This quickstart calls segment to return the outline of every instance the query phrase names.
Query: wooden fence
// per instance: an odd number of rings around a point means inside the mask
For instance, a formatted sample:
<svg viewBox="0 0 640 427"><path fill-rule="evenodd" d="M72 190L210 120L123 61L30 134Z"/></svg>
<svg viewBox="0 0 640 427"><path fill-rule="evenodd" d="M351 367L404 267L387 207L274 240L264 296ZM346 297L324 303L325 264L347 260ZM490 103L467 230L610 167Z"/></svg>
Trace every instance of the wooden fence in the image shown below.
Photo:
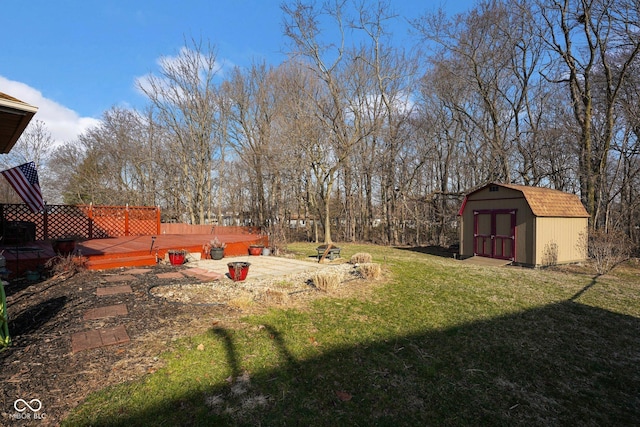
<svg viewBox="0 0 640 427"><path fill-rule="evenodd" d="M45 210L41 213L34 213L24 204L0 204L0 214L2 238L2 244L14 244L40 240L45 240L68 237L92 239L127 236L134 236L155 235L160 233L160 207L136 206L52 205L47 205Z"/></svg>

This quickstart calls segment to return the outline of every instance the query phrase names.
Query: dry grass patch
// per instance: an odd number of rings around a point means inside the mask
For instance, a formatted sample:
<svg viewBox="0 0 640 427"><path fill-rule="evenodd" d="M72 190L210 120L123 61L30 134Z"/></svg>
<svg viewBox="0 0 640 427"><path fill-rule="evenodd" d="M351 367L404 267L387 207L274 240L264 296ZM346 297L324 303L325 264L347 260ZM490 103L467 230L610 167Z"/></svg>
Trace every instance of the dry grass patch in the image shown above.
<svg viewBox="0 0 640 427"><path fill-rule="evenodd" d="M266 288L261 295L261 299L264 303L269 304L279 305L286 304L289 300L289 295L286 291L275 289L270 288Z"/></svg>
<svg viewBox="0 0 640 427"><path fill-rule="evenodd" d="M352 255L349 262L352 264L371 263L372 261L372 255L368 253L360 252L357 253L353 255Z"/></svg>
<svg viewBox="0 0 640 427"><path fill-rule="evenodd" d="M244 292L236 297L229 300L227 304L229 307L236 308L242 310L247 310L252 307L253 307L255 303L253 295L247 292L247 293Z"/></svg>
<svg viewBox="0 0 640 427"><path fill-rule="evenodd" d="M312 281L315 286L319 289L326 292L330 292L336 290L340 285L342 281L342 275L336 272L332 271L321 271L313 273L312 277Z"/></svg>
<svg viewBox="0 0 640 427"><path fill-rule="evenodd" d="M67 255L59 255L50 259L45 263L45 267L49 269L54 277L61 278L69 277L87 270L88 258L71 254Z"/></svg>
<svg viewBox="0 0 640 427"><path fill-rule="evenodd" d="M364 279L371 280L377 280L381 278L382 274L381 266L378 264L368 262L370 263L363 263L358 265L358 270Z"/></svg>

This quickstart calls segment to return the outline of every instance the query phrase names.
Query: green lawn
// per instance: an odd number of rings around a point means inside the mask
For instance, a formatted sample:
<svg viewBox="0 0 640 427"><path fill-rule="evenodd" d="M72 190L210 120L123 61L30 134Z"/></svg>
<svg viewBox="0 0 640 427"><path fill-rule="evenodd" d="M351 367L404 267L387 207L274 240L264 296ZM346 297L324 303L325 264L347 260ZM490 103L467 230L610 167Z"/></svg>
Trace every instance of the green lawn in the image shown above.
<svg viewBox="0 0 640 427"><path fill-rule="evenodd" d="M175 350L165 353L166 367L137 381L113 387L95 394L73 412L64 425L176 426L181 425L309 425L318 426L357 425L361 426L478 425L639 425L640 417L640 269L625 265L598 279L587 273L529 269L478 267L416 251L372 246L341 245L343 258L357 252L368 252L386 269L386 278L365 298L321 298L305 309L273 309L265 315L245 317L242 327L234 329L216 328L181 341ZM288 247L302 258L315 252L314 244L293 244Z"/></svg>

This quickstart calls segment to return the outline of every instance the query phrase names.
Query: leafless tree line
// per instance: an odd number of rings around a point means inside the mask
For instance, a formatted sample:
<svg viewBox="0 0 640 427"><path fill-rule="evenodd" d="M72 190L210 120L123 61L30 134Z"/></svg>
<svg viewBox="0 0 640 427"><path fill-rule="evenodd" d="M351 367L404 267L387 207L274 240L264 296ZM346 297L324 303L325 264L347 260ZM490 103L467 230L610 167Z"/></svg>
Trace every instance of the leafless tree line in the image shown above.
<svg viewBox="0 0 640 427"><path fill-rule="evenodd" d="M321 3L297 0L283 4L283 30L290 59L275 67L262 63L223 73L214 46L191 39L177 56L163 59L159 73L138 84L150 101L145 111L115 108L105 112L100 125L49 153L46 130L37 121L27 130L13 156L38 154L38 163L47 176L42 186L51 199L74 203L160 205L167 219L195 223L236 223L266 226L274 236L332 241L371 241L389 244L450 244L456 240L456 214L464 194L491 181L539 185L579 194L591 216L592 228L621 230L638 243L640 164L640 3L636 0L486 0L467 13L448 18L440 11L409 20L415 44L399 46L389 24L407 18L396 15L390 1L333 0Z"/></svg>

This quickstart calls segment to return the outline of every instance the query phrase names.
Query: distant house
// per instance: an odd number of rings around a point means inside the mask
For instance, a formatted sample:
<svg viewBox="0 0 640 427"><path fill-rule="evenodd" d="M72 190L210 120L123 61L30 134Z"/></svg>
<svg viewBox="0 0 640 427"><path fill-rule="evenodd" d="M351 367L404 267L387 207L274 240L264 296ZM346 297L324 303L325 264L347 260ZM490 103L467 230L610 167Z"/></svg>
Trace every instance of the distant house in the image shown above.
<svg viewBox="0 0 640 427"><path fill-rule="evenodd" d="M460 257L478 256L509 260L519 265L538 266L578 262L587 259L585 239L587 234L589 215L580 200L576 195L546 188L506 184L492 183L467 194L459 211L460 223Z"/></svg>

